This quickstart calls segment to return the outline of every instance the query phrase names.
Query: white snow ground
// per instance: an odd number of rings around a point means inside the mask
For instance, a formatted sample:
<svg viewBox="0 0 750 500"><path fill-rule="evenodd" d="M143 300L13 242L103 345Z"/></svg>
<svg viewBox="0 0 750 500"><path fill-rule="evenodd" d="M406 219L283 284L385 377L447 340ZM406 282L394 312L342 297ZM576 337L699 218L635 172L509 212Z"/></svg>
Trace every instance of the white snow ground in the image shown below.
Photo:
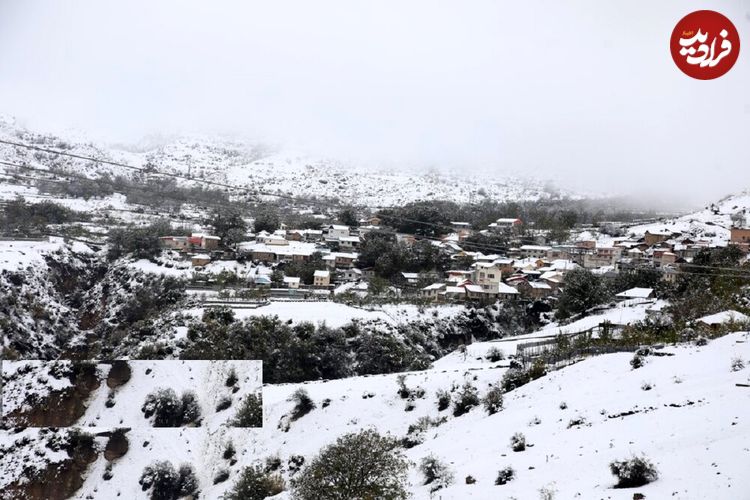
<svg viewBox="0 0 750 500"><path fill-rule="evenodd" d="M111 366L105 363L97 365L101 384L88 398L86 411L76 425L83 427L151 427L151 422L144 417L141 408L148 394L162 388L172 388L178 397L186 391L194 392L201 411L204 427L212 429L225 424L233 418L241 400L249 394L261 391L261 361L211 361L199 360L193 361L171 360L160 361L142 360L132 360L127 362L131 369L131 377L126 384L110 390L105 382ZM22 406L22 402L32 391L41 397L51 390L62 389L71 385L67 378L56 379L47 373L47 361L4 361L2 367L4 380L9 381L2 390L2 405L4 415ZM216 411L217 404L222 397L231 397L233 402L231 407L220 412ZM225 383L231 371L236 374L238 391L234 392ZM34 369L20 377L10 377L17 373L23 373L29 365ZM114 406L107 407L109 392L113 393ZM40 376L46 381L43 387L39 383Z"/></svg>
<svg viewBox="0 0 750 500"><path fill-rule="evenodd" d="M632 499L634 492L643 492L647 498L704 499L749 499L750 477L746 472L750 457L750 389L734 385L750 382L750 367L733 373L729 364L734 357L750 358L750 334L737 333L715 340L705 347L682 346L663 349L675 356L651 357L644 367L633 371L629 363L632 354L622 353L594 357L544 377L505 395L505 409L492 417L479 407L428 432L426 442L405 452L415 463L430 453L449 463L456 476L456 483L432 496L414 468L410 478L415 499L513 498L538 499L540 487L551 486L559 499ZM422 386L426 391L426 398L416 401L416 408L407 413L397 392L396 374L316 383L267 386L264 393L266 423L257 446L271 455L303 454L308 458L342 434L370 426L399 437L406 435L407 427L422 416L438 417L434 392L469 380L483 393L503 376L502 362L468 370L457 360L453 366L413 373L406 378L407 387ZM613 489L615 481L607 466L612 460L627 458L642 453L654 462L662 476L655 483L635 489ZM320 406L292 425L287 434L276 429L277 424L293 405L286 398L298 388L303 386ZM523 432L532 447L517 453L510 450L509 439L515 432ZM510 465L516 470L516 479L504 486L493 485L499 469ZM571 420L582 416L586 423L568 428ZM474 485L463 484L469 474L478 480ZM329 407L320 409L322 399L331 399ZM654 387L646 392L641 388L645 381ZM629 411L637 412L629 416L616 416ZM561 402L567 402L567 409L560 409Z"/></svg>
<svg viewBox="0 0 750 500"><path fill-rule="evenodd" d="M324 323L328 326L334 328L343 326L354 320L382 320L391 324L405 323L423 318L439 318L450 317L464 310L464 306L458 305L434 306L422 308L418 306L409 304L390 304L379 306L374 306L355 307L335 302L295 301L273 300L264 305L254 309L248 309L234 308L235 318L240 319L259 316L277 316L282 321L292 321L293 323L310 322L314 324ZM201 317L205 308L189 308L185 312L196 317Z"/></svg>

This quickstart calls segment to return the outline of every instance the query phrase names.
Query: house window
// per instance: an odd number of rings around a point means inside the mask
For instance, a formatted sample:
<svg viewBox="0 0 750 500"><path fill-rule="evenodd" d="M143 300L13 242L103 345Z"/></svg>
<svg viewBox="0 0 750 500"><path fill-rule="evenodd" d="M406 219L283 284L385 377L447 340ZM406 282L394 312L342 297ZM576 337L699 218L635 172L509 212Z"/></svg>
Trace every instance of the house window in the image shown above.
<svg viewBox="0 0 750 500"><path fill-rule="evenodd" d="M495 278L495 275L493 274L488 274L488 278L493 279Z"/></svg>
<svg viewBox="0 0 750 500"><path fill-rule="evenodd" d="M485 274L486 273L480 272L479 276L481 277L479 278L485 278Z"/></svg>

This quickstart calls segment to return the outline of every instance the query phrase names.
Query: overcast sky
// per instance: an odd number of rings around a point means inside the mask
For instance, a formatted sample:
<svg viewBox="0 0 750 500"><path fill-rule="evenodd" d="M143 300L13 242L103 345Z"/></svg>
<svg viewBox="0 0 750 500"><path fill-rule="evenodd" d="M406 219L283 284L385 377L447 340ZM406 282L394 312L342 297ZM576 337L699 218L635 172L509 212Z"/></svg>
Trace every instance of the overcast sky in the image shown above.
<svg viewBox="0 0 750 500"><path fill-rule="evenodd" d="M729 192L750 188L750 0L700 2L684 0L634 1L384 1L186 1L0 1L0 112L16 116L23 124L44 130L81 129L98 141L129 142L154 133L235 133L251 139L281 143L292 149L375 165L423 167L550 178L568 187L689 199L701 204ZM688 12L713 7L732 19L744 44L737 65L726 75L714 81L695 81L676 69L669 52L669 37L676 22Z"/></svg>

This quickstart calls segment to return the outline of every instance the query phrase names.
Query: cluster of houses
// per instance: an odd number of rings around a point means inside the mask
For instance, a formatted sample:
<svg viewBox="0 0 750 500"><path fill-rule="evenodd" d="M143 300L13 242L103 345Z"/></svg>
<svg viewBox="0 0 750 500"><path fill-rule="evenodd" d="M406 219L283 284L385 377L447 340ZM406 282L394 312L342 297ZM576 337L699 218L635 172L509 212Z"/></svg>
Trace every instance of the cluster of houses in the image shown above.
<svg viewBox="0 0 750 500"><path fill-rule="evenodd" d="M220 237L201 233L193 233L189 236L166 236L160 237L160 242L162 247L179 252L190 258L192 266L197 267L204 266L211 262L211 260L224 253L219 249Z"/></svg>
<svg viewBox="0 0 750 500"><path fill-rule="evenodd" d="M598 274L610 276L625 271L646 267L660 269L666 282L676 279L681 264L689 262L701 250L712 245L710 241L671 231L646 231L643 235L609 239L609 245L601 246L594 240L584 240L551 246L538 244L514 246L504 255L465 251L460 244L473 233L468 223L452 222L454 232L431 242L457 261L473 261L469 269L449 270L443 277L433 274L402 273L403 290L429 300L442 301L466 300L541 299L559 294L564 284L565 274L575 269L584 268ZM357 269L358 250L366 232L377 229L381 221L375 217L363 221L358 228L335 224L326 225L319 229L280 229L273 232L262 231L248 236L249 240L238 244L233 255L270 265L293 262L306 262L318 251L322 256L324 269L316 270L312 288L330 290L336 285L349 284L352 290L367 291L367 283L374 273L372 269ZM161 238L162 245L190 257L193 266L204 266L223 255L218 237L202 233L194 233L190 236L167 236ZM522 229L522 220L515 218L499 218L483 231L518 236ZM730 242L747 250L750 245L750 229L732 228ZM298 290L302 285L299 277L285 276L282 285L286 288ZM255 276L255 285L271 285L270 276ZM397 235L406 245L416 241L412 235ZM521 241L513 236L512 241Z"/></svg>
<svg viewBox="0 0 750 500"><path fill-rule="evenodd" d="M595 240L583 240L554 246L540 245L521 245L510 248L507 256L484 255L480 252L457 251L454 257L467 256L474 260L470 270L448 272L445 280L430 284L420 289L419 294L425 298L438 301L469 299L511 299L515 298L538 299L559 294L564 284L565 273L580 267L601 275L610 276L640 268L658 269L662 274L662 279L669 282L675 280L680 271L680 265L690 262L701 250L712 246L712 240L695 238L678 232L664 231L647 231L641 236L612 238L608 246L599 246ZM444 239L447 248L456 249L471 232L467 225L453 222L456 232ZM523 223L518 219L499 219L490 225L489 231L502 232L510 234L517 233ZM747 251L750 244L750 229L733 228L729 244L738 245ZM638 293L643 291L635 290L627 292Z"/></svg>

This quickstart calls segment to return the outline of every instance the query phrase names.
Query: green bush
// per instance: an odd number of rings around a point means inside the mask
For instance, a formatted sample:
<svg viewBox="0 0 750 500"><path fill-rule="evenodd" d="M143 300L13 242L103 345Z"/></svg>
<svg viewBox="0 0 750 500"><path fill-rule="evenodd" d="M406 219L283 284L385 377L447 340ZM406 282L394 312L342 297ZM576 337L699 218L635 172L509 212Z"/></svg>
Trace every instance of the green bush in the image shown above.
<svg viewBox="0 0 750 500"><path fill-rule="evenodd" d="M399 448L397 440L379 435L376 431L370 429L343 435L332 444L326 447L310 463L293 482L293 498L299 500L376 499L381 500L399 500L408 498L406 488L409 463Z"/></svg>
<svg viewBox="0 0 750 500"><path fill-rule="evenodd" d="M262 500L268 497L275 496L285 490L285 485L283 480L280 475L267 473L259 466L253 467L245 467L229 492L225 494L224 500Z"/></svg>
<svg viewBox="0 0 750 500"><path fill-rule="evenodd" d="M467 381L454 397L453 404L453 415L456 417L460 416L468 412L473 408L479 405L480 402L477 389Z"/></svg>
<svg viewBox="0 0 750 500"><path fill-rule="evenodd" d="M503 392L501 388L494 385L487 393L484 397L482 401L485 408L490 415L495 414L503 408Z"/></svg>
<svg viewBox="0 0 750 500"><path fill-rule="evenodd" d="M642 486L658 479L658 472L656 468L646 457L634 457L626 460L616 461L610 462L610 471L618 480L616 488L626 488Z"/></svg>
<svg viewBox="0 0 750 500"><path fill-rule="evenodd" d="M262 427L263 423L263 408L262 395L260 392L256 394L248 394L243 400L234 418L231 422L231 425L235 427Z"/></svg>

